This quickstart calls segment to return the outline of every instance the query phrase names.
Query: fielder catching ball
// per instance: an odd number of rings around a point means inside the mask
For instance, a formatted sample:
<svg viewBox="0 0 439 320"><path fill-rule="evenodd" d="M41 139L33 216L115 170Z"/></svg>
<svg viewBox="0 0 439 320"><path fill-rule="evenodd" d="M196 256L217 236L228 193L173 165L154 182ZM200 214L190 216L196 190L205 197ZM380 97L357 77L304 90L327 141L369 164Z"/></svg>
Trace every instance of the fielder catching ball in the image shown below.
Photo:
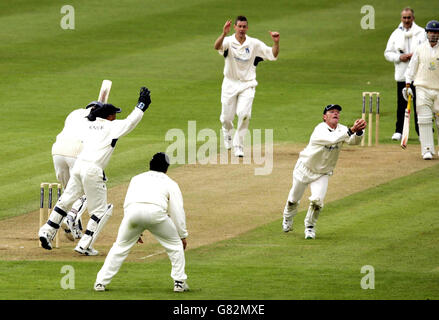
<svg viewBox="0 0 439 320"><path fill-rule="evenodd" d="M341 107L336 104L332 104L325 107L323 113L323 122L316 126L312 134L308 145L300 154L293 172L293 181L284 210L282 227L284 232L288 232L292 230L294 217L297 213L299 203L306 189L309 185L311 189L310 203L309 208L304 221L305 227L305 239L315 239L316 232L315 228L318 217L323 207L324 200L327 190L329 178L332 174L338 159L341 148L345 142L352 145L361 143L363 131L366 127L366 120L357 119L351 129L339 123Z"/></svg>
<svg viewBox="0 0 439 320"><path fill-rule="evenodd" d="M258 84L256 80L256 67L259 62L266 60L276 60L279 52L279 42L280 36L278 32L269 32L273 41L273 47L269 47L259 40L246 35L248 28L248 22L245 16L238 16L234 24L235 34L231 36L226 37L231 28L231 21L229 20L225 23L222 34L215 40L214 48L225 58L224 75L221 94L222 111L220 118L224 140L224 144L227 150L234 147L234 155L240 157L244 157L244 138L248 128L252 110L252 105L255 94L255 88ZM235 117L235 113L238 117L237 129L232 140L233 121Z"/></svg>

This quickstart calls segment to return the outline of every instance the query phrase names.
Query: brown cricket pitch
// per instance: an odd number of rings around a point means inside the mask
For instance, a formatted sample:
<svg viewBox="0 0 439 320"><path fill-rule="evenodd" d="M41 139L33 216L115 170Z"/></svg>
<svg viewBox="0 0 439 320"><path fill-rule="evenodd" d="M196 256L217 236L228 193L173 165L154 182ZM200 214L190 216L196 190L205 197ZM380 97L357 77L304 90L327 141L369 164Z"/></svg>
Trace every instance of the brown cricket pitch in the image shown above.
<svg viewBox="0 0 439 320"><path fill-rule="evenodd" d="M292 172L299 153L306 145L274 144L273 169L271 175L261 176L254 175L254 169L261 166L250 164L230 164L186 165L170 169L168 173L179 185L182 190L189 234L187 250L237 236L259 226L279 220L279 236L283 236L281 225L282 212L292 181ZM344 146L333 175L330 179L325 204L333 201L437 164L437 161L426 161L421 158L418 146L412 146L404 150L398 145L381 145L372 147ZM123 216L123 203L128 185L127 183L108 190L108 202L114 203L114 212L94 246L101 253L94 257L81 256L73 251L76 243L68 241L62 233L60 237L60 248L49 251L38 247L39 210L16 217L0 221L0 260L103 261L117 236L118 228ZM145 262L165 255L164 250L146 230L143 237L144 243L135 245L126 261ZM307 190L299 207L299 211L305 210L308 205L309 190ZM298 224L303 222L303 214L299 214L297 218ZM88 214L84 212L83 219L84 226L88 220ZM36 210L40 199L35 199ZM141 172L132 172L134 176ZM326 215L323 209L321 216Z"/></svg>

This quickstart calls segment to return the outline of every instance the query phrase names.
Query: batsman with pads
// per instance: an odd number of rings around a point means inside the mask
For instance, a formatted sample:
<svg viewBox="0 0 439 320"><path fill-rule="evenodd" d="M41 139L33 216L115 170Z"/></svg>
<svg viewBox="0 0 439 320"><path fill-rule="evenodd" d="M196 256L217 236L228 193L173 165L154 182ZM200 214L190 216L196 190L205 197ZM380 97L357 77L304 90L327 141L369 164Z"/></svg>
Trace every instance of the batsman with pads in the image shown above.
<svg viewBox="0 0 439 320"><path fill-rule="evenodd" d="M39 237L42 247L48 250L52 249L52 242L59 228L62 221L67 215L75 200L85 193L87 199L90 218L85 232L74 251L84 255L97 255L98 251L93 248L94 243L112 213L113 206L107 203L106 179L104 170L108 164L118 139L132 131L138 124L142 118L144 113L151 103L150 92L146 87L142 87L140 93L137 105L127 118L123 120L116 120L116 114L122 110L111 104L105 104L91 111L86 120L78 130L82 130L84 134L83 148L78 157L71 172L71 176L64 192L51 213L48 221L39 229Z"/></svg>
<svg viewBox="0 0 439 320"><path fill-rule="evenodd" d="M341 106L336 104L330 104L324 108L323 115L323 122L316 126L312 134L308 145L300 154L293 172L293 181L283 213L283 220L282 227L284 232L288 232L292 230L294 217L298 212L298 206L306 188L310 186L311 190L310 203L309 208L304 221L305 227L305 239L315 239L316 232L315 227L320 213L323 207L324 200L327 190L329 178L332 174L338 159L342 146L345 142L349 144L358 144L362 141L363 131L366 127L366 121L362 119L357 119L352 127L349 128L339 123Z"/></svg>
<svg viewBox="0 0 439 320"><path fill-rule="evenodd" d="M57 179L65 189L70 178L70 174L78 155L82 149L83 131L78 129L92 110L103 105L108 99L112 84L111 80L103 80L98 98L98 101L94 101L90 103L84 108L77 109L71 112L67 117L65 121L63 130L57 135L55 143L52 146L52 156ZM82 238L82 228L81 217L87 206L86 195L82 195L73 205L67 216L63 221L62 226L65 232L65 236L71 241Z"/></svg>
<svg viewBox="0 0 439 320"><path fill-rule="evenodd" d="M421 145L421 153L424 160L432 160L435 153L435 151L432 123L434 115L436 118L436 126L439 132L439 120L436 115L439 114L439 21L433 20L428 22L425 28L428 41L423 42L420 46L417 47L411 59L407 70L405 74L406 86L402 92L405 100L408 100L408 95L414 95L410 87L412 81L416 89L416 102L418 119L419 133L419 137Z"/></svg>

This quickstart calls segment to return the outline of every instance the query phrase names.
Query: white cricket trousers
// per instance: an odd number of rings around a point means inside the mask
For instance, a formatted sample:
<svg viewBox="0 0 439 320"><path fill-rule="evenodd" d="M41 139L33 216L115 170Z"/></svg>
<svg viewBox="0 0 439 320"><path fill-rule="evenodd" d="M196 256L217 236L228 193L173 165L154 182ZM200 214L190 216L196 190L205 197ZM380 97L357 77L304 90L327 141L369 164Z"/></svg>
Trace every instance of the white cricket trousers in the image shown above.
<svg viewBox="0 0 439 320"><path fill-rule="evenodd" d="M298 211L297 207L307 187L310 186L311 195L309 196L310 204L304 222L306 228L315 226L321 210L323 207L324 199L326 195L329 181L329 176L325 174L318 174L314 173L307 168L299 161L298 161L293 172L293 178L292 187L289 192L288 201L296 205L295 209L291 212L284 210L284 218L291 219L296 215Z"/></svg>
<svg viewBox="0 0 439 320"><path fill-rule="evenodd" d="M66 187L49 218L49 222L42 227L42 230L47 231L50 235L54 236L67 212L72 208L73 203L85 193L87 200L87 206L90 216L95 216L100 219L105 214L107 207L107 194L106 181L104 176L103 169L91 163L84 161L76 160L74 167L71 171L71 175ZM96 222L91 218L86 228L94 231ZM81 238L80 243L87 240L88 236L86 234Z"/></svg>
<svg viewBox="0 0 439 320"><path fill-rule="evenodd" d="M61 183L64 189L66 188L68 181L70 177L70 171L73 167L75 163L76 159L77 158L67 156L59 155L54 155L52 156L57 180Z"/></svg>
<svg viewBox="0 0 439 320"><path fill-rule="evenodd" d="M122 264L128 255L130 250L137 241L144 230L148 230L165 249L170 259L172 268L171 273L172 280L183 281L187 279L185 272L185 258L183 245L173 221L161 207L152 204L142 203L132 203L124 211L124 217L119 228L117 238L109 252L101 269L97 274L96 283L107 285L118 272Z"/></svg>
<svg viewBox="0 0 439 320"><path fill-rule="evenodd" d="M257 80L247 81L234 80L224 77L222 85L221 99L222 109L220 119L222 126L223 135L226 136L230 135L234 127L233 122L236 114L238 118L237 126L232 142L234 147L244 147L244 139L248 129L252 110L252 105L255 95L255 88L257 85Z"/></svg>
<svg viewBox="0 0 439 320"><path fill-rule="evenodd" d="M67 184L70 178L70 172L74 166L76 159L77 158L73 157L53 154L55 155L52 156L57 180L61 183L64 189L66 189ZM81 214L85 211L85 207L83 208L85 199L83 195L77 200L76 200L72 206L75 212L81 212ZM72 214L73 218L78 218L79 220L80 216L76 217L76 214Z"/></svg>
<svg viewBox="0 0 439 320"><path fill-rule="evenodd" d="M419 136L421 144L421 154L423 155L427 152L435 153L434 148L434 140L432 126L433 115L435 116L436 126L439 133L439 90L429 89L424 87L418 86L416 88L416 101L419 131Z"/></svg>

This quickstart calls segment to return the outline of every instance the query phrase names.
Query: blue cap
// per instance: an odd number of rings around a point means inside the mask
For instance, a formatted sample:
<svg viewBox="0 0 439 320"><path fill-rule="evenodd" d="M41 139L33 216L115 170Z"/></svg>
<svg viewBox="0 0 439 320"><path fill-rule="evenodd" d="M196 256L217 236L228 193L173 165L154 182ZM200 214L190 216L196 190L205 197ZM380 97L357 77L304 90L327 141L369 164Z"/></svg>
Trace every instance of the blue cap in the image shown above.
<svg viewBox="0 0 439 320"><path fill-rule="evenodd" d="M340 105L336 104L332 104L328 105L324 108L323 113L324 114L326 114L327 111L334 109L336 109L340 111L342 110L342 107Z"/></svg>

